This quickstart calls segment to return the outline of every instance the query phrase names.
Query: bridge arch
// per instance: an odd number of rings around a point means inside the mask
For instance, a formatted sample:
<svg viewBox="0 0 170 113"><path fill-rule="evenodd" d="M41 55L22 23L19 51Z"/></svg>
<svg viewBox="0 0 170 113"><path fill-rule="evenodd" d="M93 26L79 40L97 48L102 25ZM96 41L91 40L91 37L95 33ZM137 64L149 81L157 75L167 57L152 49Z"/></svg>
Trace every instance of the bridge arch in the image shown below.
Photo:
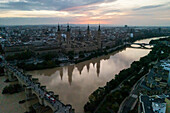
<svg viewBox="0 0 170 113"><path fill-rule="evenodd" d="M51 107L47 106L46 105L44 112L42 113L54 113L54 112Z"/></svg>
<svg viewBox="0 0 170 113"><path fill-rule="evenodd" d="M30 99L33 100L35 101L33 102L39 103L39 99L37 95L34 93L33 93Z"/></svg>
<svg viewBox="0 0 170 113"><path fill-rule="evenodd" d="M38 95L40 94L38 94L34 91L32 89L32 95L36 95L36 97L37 97L40 104L43 105L44 103L43 99Z"/></svg>

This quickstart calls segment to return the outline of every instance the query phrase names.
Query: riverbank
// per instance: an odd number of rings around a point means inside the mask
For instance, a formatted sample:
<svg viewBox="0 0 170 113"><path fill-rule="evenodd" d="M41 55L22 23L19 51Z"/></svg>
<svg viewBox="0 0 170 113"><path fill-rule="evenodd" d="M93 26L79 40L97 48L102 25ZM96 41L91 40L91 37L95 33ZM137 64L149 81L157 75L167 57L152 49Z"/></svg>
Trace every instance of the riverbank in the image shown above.
<svg viewBox="0 0 170 113"><path fill-rule="evenodd" d="M66 66L72 64L76 64L84 61L91 60L91 59L106 55L107 55L114 52L123 50L124 49L130 45L131 44L127 44L125 43L121 45L117 45L116 47L106 48L102 50L99 50L90 52L86 52L80 53L79 58L77 59L72 59L73 57L73 55L71 55L71 60L69 55L69 60L66 61L52 60L48 58L50 60L46 60L41 63L33 64L35 63L29 64L23 63L19 63L16 65L20 68L24 69L26 71L40 70L44 69L48 69L56 67ZM140 38L135 38L130 40L130 43L132 43L138 40L147 39L153 38L151 37L147 37L149 38L143 37ZM72 52L71 54L73 54ZM48 57L50 57L49 55Z"/></svg>
<svg viewBox="0 0 170 113"><path fill-rule="evenodd" d="M137 61L132 63L130 68L120 71L121 72L117 75L115 75L116 77L107 83L104 87L100 88L99 88L90 95L89 100L84 107L85 112L87 112L92 113L97 107L99 105L97 104L102 102L104 96L105 97L107 95L106 101L102 105L99 109L98 111L99 111L103 113L107 113L110 109L116 112L118 111L119 107L120 104L129 93L129 89L134 85L135 81L139 80L143 75L147 73L150 66L148 66L148 64L154 61L163 59L167 57L170 53L169 51L169 47L166 46L158 43L156 43L156 45L148 55L140 59L140 61ZM110 94L110 92L118 86L123 80L123 87L119 88L119 90L114 92ZM140 72L142 68L144 68L143 69L142 73L138 73ZM152 45L153 43L158 41L152 41ZM164 53L160 52L163 51L164 51ZM109 101L112 100L114 101Z"/></svg>
<svg viewBox="0 0 170 113"><path fill-rule="evenodd" d="M85 56L84 57L74 60L70 60L62 62L57 60L53 61L51 60L45 61L41 63L35 64L27 64L23 63L16 65L20 68L24 69L26 71L40 70L44 69L48 69L56 67L66 66L71 64L75 64L89 60L91 60L91 59L106 55L107 55L114 52L119 51L120 51L128 46L129 45L124 45L126 44L118 46L117 47L111 48L107 50L97 50L99 51L88 53L91 55Z"/></svg>

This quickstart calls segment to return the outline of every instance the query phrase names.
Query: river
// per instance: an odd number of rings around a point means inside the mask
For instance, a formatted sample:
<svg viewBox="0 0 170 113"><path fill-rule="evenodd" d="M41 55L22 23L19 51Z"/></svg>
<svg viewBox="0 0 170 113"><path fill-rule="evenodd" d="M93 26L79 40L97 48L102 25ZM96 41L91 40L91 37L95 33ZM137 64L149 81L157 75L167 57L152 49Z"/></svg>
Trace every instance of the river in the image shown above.
<svg viewBox="0 0 170 113"><path fill-rule="evenodd" d="M109 81L115 77L115 74L119 73L122 70L128 68L133 61L137 61L142 57L148 54L151 51L148 49L143 49L127 48L120 51L115 52L108 55L103 56L86 61L73 65L61 67L54 68L50 69L38 70L27 72L32 75L33 75L34 78L38 78L41 85L45 85L49 91L53 91L54 93L59 95L59 99L65 104L71 104L74 109L75 109L76 113L83 113L83 107L88 100L89 95L99 87L103 86ZM10 100L1 94L0 95L0 107L3 107L4 107L10 103L5 102ZM22 104L20 109L17 104L13 104L13 106L10 105L9 107L19 109L18 112L9 112L12 113L23 113L23 110L26 110ZM159 39L157 38L154 38L150 39L146 39L138 41L135 42L139 43L149 43L150 40L155 39ZM14 103L17 103L14 101L19 101L14 97L16 96L17 97L23 93L19 93L11 96L10 98L13 98ZM3 108L2 112L8 111L10 109L7 109ZM1 85L2 83L2 76L1 78ZM2 85L0 88L2 89ZM2 106L2 102L3 102L3 106ZM22 95L21 98L23 98ZM23 99L18 99L21 100ZM0 111L1 113L1 108Z"/></svg>

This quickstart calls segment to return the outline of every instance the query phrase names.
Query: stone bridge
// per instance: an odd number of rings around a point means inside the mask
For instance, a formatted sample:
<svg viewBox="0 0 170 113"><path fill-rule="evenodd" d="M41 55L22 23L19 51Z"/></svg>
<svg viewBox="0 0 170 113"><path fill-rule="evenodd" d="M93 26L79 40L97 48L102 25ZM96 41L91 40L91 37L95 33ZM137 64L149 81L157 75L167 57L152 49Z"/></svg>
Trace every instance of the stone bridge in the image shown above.
<svg viewBox="0 0 170 113"><path fill-rule="evenodd" d="M146 49L152 49L152 47L151 47L150 48L145 46L153 46L152 44L142 43L134 43L130 44L130 47L133 48ZM131 45L139 45L141 47L135 47Z"/></svg>
<svg viewBox="0 0 170 113"><path fill-rule="evenodd" d="M37 78L32 78L32 75L28 75L24 74L22 70L17 68L17 67L11 65L5 60L4 59L3 63L5 75L8 76L9 80L11 81L15 81L17 79L19 83L23 86L24 86L27 99L29 99L34 95L36 95L40 104L46 107L50 107L54 113L74 113L74 110L71 105L65 105L59 100L59 96L54 94L52 91L47 91L45 86L41 86Z"/></svg>
<svg viewBox="0 0 170 113"><path fill-rule="evenodd" d="M141 43L131 43L134 45L146 46L149 45L150 46L154 44Z"/></svg>

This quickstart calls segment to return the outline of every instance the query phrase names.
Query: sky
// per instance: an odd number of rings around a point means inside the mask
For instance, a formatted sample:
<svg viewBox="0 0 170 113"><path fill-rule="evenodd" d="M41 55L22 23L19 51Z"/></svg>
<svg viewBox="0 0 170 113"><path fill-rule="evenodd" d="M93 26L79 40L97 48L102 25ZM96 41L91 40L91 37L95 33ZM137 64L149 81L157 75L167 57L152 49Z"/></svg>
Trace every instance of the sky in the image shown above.
<svg viewBox="0 0 170 113"><path fill-rule="evenodd" d="M121 25L144 26L170 26L170 0L0 0L0 25L28 25L51 24L57 24L59 23L64 24L68 23L73 24L100 24Z"/></svg>

